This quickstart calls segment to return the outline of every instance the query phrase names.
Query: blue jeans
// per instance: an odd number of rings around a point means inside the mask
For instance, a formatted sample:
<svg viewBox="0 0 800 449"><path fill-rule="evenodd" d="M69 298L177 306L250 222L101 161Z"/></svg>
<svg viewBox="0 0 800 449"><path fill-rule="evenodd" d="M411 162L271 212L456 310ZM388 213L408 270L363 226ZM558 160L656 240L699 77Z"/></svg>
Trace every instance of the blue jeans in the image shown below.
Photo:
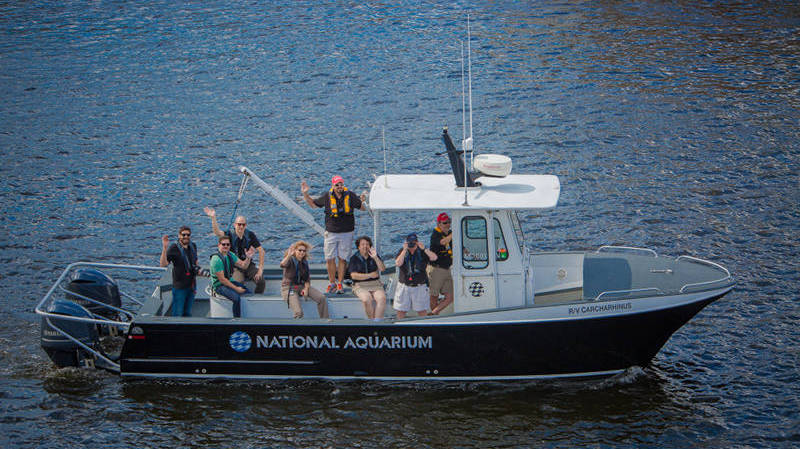
<svg viewBox="0 0 800 449"><path fill-rule="evenodd" d="M233 317L241 317L241 298L239 293L232 289L223 285L221 285L215 288L216 293L221 295L229 299L233 302ZM242 294L247 294L251 293L243 283L236 281L231 281L231 283L239 287L245 288L246 292Z"/></svg>
<svg viewBox="0 0 800 449"><path fill-rule="evenodd" d="M172 316L183 316L187 317L191 315L192 308L195 297L195 290L190 287L183 289L172 289Z"/></svg>

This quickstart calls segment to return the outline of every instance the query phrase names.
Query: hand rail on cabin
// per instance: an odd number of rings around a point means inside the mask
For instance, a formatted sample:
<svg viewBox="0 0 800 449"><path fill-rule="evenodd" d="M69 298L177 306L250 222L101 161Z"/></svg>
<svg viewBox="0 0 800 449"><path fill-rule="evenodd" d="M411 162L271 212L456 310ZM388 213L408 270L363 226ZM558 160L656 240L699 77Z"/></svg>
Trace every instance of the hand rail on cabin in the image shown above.
<svg viewBox="0 0 800 449"><path fill-rule="evenodd" d="M686 259L693 262L710 266L718 269L725 273L725 277L716 280L693 283L683 285L679 291L680 293L684 293L685 289L701 286L713 284L730 280L731 278L730 272L723 266L713 262L706 260L686 255L683 255L676 258L676 263L682 259Z"/></svg>
<svg viewBox="0 0 800 449"><path fill-rule="evenodd" d="M626 250L644 252L651 253L654 257L658 257L658 254L654 250L646 248L633 247L623 246L607 245L603 245L596 250L595 253L599 253L606 249L617 250Z"/></svg>
<svg viewBox="0 0 800 449"><path fill-rule="evenodd" d="M636 293L648 291L655 291L659 294L664 294L661 290L655 287L648 287L650 288L645 288L622 290L604 291L591 300L597 301L605 295L620 294L620 295L625 294Z"/></svg>

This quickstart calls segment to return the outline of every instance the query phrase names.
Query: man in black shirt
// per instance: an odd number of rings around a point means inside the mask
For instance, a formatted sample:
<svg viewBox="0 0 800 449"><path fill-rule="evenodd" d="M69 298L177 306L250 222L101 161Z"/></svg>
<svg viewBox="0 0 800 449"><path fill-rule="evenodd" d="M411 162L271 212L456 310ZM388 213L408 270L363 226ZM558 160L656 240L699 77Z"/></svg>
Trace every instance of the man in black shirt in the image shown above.
<svg viewBox="0 0 800 449"><path fill-rule="evenodd" d="M403 246L396 256L395 262L398 274L398 282L392 307L397 311L397 319L405 318L408 311L412 309L420 316L427 316L428 296L429 296L426 269L428 263L437 260L437 255L425 247L418 239L416 233L412 233L407 236Z"/></svg>
<svg viewBox="0 0 800 449"><path fill-rule="evenodd" d="M191 231L188 226L182 226L179 230L179 239L177 244L169 245L169 238L166 234L162 238L162 252L160 258L160 266L165 267L171 262L173 266L172 273L173 280L172 293L172 316L190 316L195 296L196 285L195 279L198 269L197 249L195 244L190 241Z"/></svg>
<svg viewBox="0 0 800 449"><path fill-rule="evenodd" d="M204 211L211 219L213 232L218 238L227 235L231 241L231 246L230 251L234 253L240 260L245 260L247 250L251 247L258 251L259 261L258 266L251 260L245 269L235 266L232 279L239 282L243 282L246 280L252 280L255 284L254 293L259 294L264 292L265 288L265 282L263 275L265 252L258 239L254 233L247 229L247 221L244 216L237 216L234 222L234 232L228 231L223 231L219 228L215 210L209 207L205 207Z"/></svg>
<svg viewBox="0 0 800 449"><path fill-rule="evenodd" d="M452 262L452 240L453 236L451 228L451 218L443 212L437 216L437 226L432 232L430 244L430 248L438 257L436 260L431 262L428 268L428 275L430 279L430 300L431 314L435 316L452 303L454 299L454 292L453 281L450 269ZM439 303L439 294L444 295L444 300Z"/></svg>
<svg viewBox="0 0 800 449"><path fill-rule="evenodd" d="M336 175L331 180L332 188L317 198L312 198L308 193L310 189L305 181L301 181L301 192L307 204L312 208L325 208L325 226L324 251L329 279L329 285L326 289L326 294L334 291L339 294L344 293L342 284L348 259L352 250L354 230L355 226L354 211L358 209L366 211L365 194L359 196L345 188L343 177Z"/></svg>

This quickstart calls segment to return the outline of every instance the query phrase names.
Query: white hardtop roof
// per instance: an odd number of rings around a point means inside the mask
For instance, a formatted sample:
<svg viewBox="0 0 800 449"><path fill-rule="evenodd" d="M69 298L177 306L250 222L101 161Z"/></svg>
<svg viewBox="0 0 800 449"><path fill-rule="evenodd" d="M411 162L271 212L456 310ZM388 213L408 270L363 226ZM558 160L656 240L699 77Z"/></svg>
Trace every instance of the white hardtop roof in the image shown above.
<svg viewBox="0 0 800 449"><path fill-rule="evenodd" d="M468 188L468 206L464 206L464 189L456 187L453 174L413 174L409 175L383 175L378 177L372 186L369 198L370 209L381 211L422 210L479 210L540 209L556 207L560 191L560 184L557 176L550 175L510 175L504 178L482 177L477 179L481 186Z"/></svg>

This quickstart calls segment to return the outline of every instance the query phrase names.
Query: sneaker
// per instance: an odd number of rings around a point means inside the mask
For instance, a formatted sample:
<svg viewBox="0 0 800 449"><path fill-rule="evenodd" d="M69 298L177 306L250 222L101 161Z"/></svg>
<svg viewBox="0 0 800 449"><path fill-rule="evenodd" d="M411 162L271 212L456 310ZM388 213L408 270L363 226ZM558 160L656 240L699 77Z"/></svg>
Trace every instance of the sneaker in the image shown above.
<svg viewBox="0 0 800 449"><path fill-rule="evenodd" d="M330 293L336 289L336 284L332 283L328 285L325 291L325 293Z"/></svg>
<svg viewBox="0 0 800 449"><path fill-rule="evenodd" d="M342 283L338 283L337 285L336 283L336 293L339 294L344 294L344 292L343 288Z"/></svg>

